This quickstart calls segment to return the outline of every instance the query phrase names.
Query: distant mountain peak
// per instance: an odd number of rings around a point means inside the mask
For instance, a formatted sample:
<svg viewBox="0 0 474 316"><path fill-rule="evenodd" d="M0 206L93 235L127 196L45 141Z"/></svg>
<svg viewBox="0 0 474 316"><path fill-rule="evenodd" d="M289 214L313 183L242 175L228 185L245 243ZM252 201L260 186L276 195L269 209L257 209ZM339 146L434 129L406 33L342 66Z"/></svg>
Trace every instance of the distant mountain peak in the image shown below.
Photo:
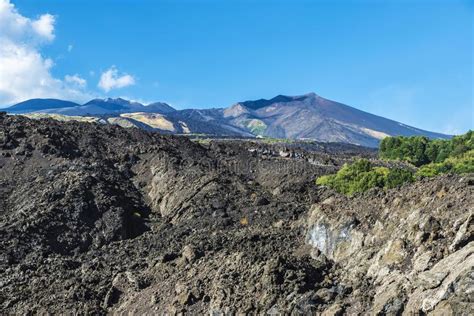
<svg viewBox="0 0 474 316"><path fill-rule="evenodd" d="M117 98L113 98L107 97L109 98L96 98L91 100L84 104L85 105L99 103L105 103L121 105L134 104L140 104L142 103L127 100L119 97Z"/></svg>
<svg viewBox="0 0 474 316"><path fill-rule="evenodd" d="M314 92L310 92L302 95L293 96L283 95L278 95L270 99L262 99L245 101L237 103L238 104L252 110L256 110L276 103L286 103L298 101L304 101L305 99L312 98L310 99L322 98Z"/></svg>
<svg viewBox="0 0 474 316"><path fill-rule="evenodd" d="M114 103L130 103L129 101L121 98L109 98L111 97L104 99L105 102Z"/></svg>
<svg viewBox="0 0 474 316"><path fill-rule="evenodd" d="M37 98L35 99L30 99L16 104L8 108L7 107L7 111L14 113L24 113L40 111L47 109L66 108L70 108L79 106L79 104L73 102L56 99L46 98Z"/></svg>
<svg viewBox="0 0 474 316"><path fill-rule="evenodd" d="M233 124L250 131L254 130L253 125L258 124L258 135L279 138L290 138L294 139L305 138L322 141L343 142L375 147L382 137L400 135L407 136L422 135L434 138L445 138L449 136L418 129L391 120L362 111L344 104L324 98L312 92L302 95L296 96L278 95L270 99L262 99L240 102L224 110L224 116Z"/></svg>
<svg viewBox="0 0 474 316"><path fill-rule="evenodd" d="M168 104L164 102L154 102L144 106L145 109L150 112L153 111L155 111L159 113L165 114L177 111L173 107Z"/></svg>

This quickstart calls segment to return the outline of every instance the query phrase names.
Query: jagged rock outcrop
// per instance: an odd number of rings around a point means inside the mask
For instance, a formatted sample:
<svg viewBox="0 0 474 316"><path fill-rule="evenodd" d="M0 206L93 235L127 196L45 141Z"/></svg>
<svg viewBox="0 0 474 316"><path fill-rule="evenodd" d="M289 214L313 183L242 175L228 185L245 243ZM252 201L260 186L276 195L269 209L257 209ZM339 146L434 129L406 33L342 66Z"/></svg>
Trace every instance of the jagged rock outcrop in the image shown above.
<svg viewBox="0 0 474 316"><path fill-rule="evenodd" d="M361 313L367 310L374 314L400 314L409 315L423 313L445 314L444 313L460 314L473 308L474 243L472 237L474 204L473 189L468 183L470 179L446 176L437 179L421 181L389 192L373 192L351 199L337 195L331 196L311 208L308 219L307 242L338 266L337 272L341 282L355 290L344 300L348 313Z"/></svg>

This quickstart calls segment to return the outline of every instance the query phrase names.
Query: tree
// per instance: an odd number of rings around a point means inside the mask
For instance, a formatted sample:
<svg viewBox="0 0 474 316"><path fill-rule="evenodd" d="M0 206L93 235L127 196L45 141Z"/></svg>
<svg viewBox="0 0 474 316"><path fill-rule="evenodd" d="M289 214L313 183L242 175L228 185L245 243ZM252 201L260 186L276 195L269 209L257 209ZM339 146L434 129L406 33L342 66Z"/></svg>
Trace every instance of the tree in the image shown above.
<svg viewBox="0 0 474 316"><path fill-rule="evenodd" d="M379 149L379 156L384 159L393 160L399 160L409 162L418 167L431 163L440 163L451 157L458 157L474 148L474 135L473 131L468 131L465 135L455 136L449 140L431 140L426 137L421 136L407 137L400 136L396 137L387 137L382 140Z"/></svg>

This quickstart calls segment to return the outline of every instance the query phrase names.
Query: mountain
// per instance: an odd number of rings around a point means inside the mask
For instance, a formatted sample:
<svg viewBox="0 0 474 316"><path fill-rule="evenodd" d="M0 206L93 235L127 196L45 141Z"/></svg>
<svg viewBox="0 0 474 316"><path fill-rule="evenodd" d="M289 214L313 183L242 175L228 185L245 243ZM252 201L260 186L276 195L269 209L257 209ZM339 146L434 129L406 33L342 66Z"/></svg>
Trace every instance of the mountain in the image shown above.
<svg viewBox="0 0 474 316"><path fill-rule="evenodd" d="M68 116L107 117L106 122L127 127L131 126L180 134L205 134L219 136L253 137L260 136L275 138L310 139L319 141L348 143L372 147L377 147L380 140L387 136L424 136L445 139L448 135L426 131L356 109L344 104L326 99L313 93L297 96L279 95L273 98L239 102L227 108L176 110L167 104L159 102L145 105L120 98L114 99L94 99L82 105L60 100L46 100L34 99L13 106L6 111L14 113L38 112L42 113Z"/></svg>
<svg viewBox="0 0 474 316"><path fill-rule="evenodd" d="M54 113L66 115L106 115L126 113L136 112L157 113L169 113L175 111L172 107L165 103L156 102L149 105L144 105L140 103L127 100L120 98L112 99L111 97L106 99L94 99L82 105L77 106L73 108L69 107L63 108L52 108L44 110L45 113Z"/></svg>
<svg viewBox="0 0 474 316"><path fill-rule="evenodd" d="M240 102L224 110L223 115L231 124L248 130L255 134L277 138L304 139L313 139L318 141L351 143L374 147L383 137L399 135L408 136L418 135L433 138L446 138L450 136L419 129L356 109L347 105L323 98L313 93L292 97L280 95L270 100L260 99L261 100Z"/></svg>
<svg viewBox="0 0 474 316"><path fill-rule="evenodd" d="M79 106L79 104L73 102L56 99L31 99L19 103L7 108L7 111L11 113L26 113L47 110L51 109L68 108Z"/></svg>
<svg viewBox="0 0 474 316"><path fill-rule="evenodd" d="M66 115L73 116L107 115L117 115L123 113L139 112L152 113L159 113L164 114L177 111L166 103L158 102L152 103L148 105L144 105L138 102L131 101L120 98L108 98L106 99L94 99L82 105L73 102L54 99L33 99L22 102L5 109L7 112L16 114L23 113L34 113L34 112Z"/></svg>
<svg viewBox="0 0 474 316"><path fill-rule="evenodd" d="M185 124L189 133L205 134L223 136L255 137L256 136L246 129L235 125L231 122L225 119L223 113L223 109L187 109L185 110L177 111L169 114L167 117L180 125ZM186 131L182 132L186 134Z"/></svg>
<svg viewBox="0 0 474 316"><path fill-rule="evenodd" d="M306 96L293 97L281 95L279 95L269 100L265 99L261 99L253 101L246 101L239 103L241 105L247 108L255 110L268 106L275 103L283 103L293 101L300 101L305 100Z"/></svg>
<svg viewBox="0 0 474 316"><path fill-rule="evenodd" d="M152 103L145 106L146 107L144 112L157 112L166 114L167 113L171 113L176 111L175 109L166 103L162 102L154 102L156 103Z"/></svg>

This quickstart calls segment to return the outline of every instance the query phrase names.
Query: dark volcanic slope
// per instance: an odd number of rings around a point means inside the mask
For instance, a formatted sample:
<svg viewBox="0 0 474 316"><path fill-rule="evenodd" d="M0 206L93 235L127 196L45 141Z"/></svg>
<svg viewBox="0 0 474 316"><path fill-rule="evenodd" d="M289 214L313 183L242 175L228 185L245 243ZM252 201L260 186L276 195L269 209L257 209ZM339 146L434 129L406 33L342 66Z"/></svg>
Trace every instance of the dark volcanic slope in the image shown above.
<svg viewBox="0 0 474 316"><path fill-rule="evenodd" d="M118 115L122 113L138 112L151 113L158 113L163 114L175 112L175 109L165 103L158 102L147 105L146 106L140 103L126 100L121 98L112 99L111 97L106 99L94 99L82 105L74 107L47 109L41 112L48 113L53 113L65 115L101 115L110 114Z"/></svg>
<svg viewBox="0 0 474 316"><path fill-rule="evenodd" d="M266 313L270 311L305 314L318 312L387 313L469 310L469 269L473 254L469 209L474 204L471 180L455 177L444 177L385 192L374 191L350 200L314 184L314 178L321 174L334 171L355 154L373 158L373 152L354 147L312 145L316 152L307 151L297 145L268 145L249 142L212 142L204 147L187 139L114 126L74 122L62 123L52 120L37 120L0 115L0 310L3 314L48 313L166 313L186 312L197 314L229 312Z"/></svg>
<svg viewBox="0 0 474 316"><path fill-rule="evenodd" d="M141 130L72 122L64 124L51 120L31 120L21 117L9 117L1 116L0 194L2 220L0 227L2 262L2 299L4 311L19 312L38 310L58 311L74 308L86 311L106 311L108 307L114 307L119 294L109 293L117 274L128 271L142 271L160 262L173 261L186 244L191 244L205 254L227 249L227 240L239 248L249 246L252 241L239 221L245 217L253 225L292 218L304 211L303 203L311 201L312 195L302 186L292 186L279 203L268 191L282 183L290 184L287 178L268 180L268 189L254 181L254 176L249 176L258 161L245 149L240 160L232 159L234 152L225 146L206 149L184 138L151 134ZM322 167L310 165L307 176L297 182L311 182ZM265 247L273 247L291 236L270 236L271 242L265 242ZM193 308L203 308L209 304L209 299L196 292L194 299L202 302ZM162 311L173 307L173 299L161 306ZM301 190L297 204L291 190ZM226 234L230 231L241 236L234 240ZM261 171L261 177L275 170ZM256 247L252 256L259 255ZM240 245L239 239L248 246ZM141 280L146 284L152 280Z"/></svg>
<svg viewBox="0 0 474 316"><path fill-rule="evenodd" d="M33 113L37 112L41 113L58 114L71 116L110 115L118 115L122 113L138 112L167 114L176 111L176 110L167 104L160 102L156 102L148 105L144 105L140 103L126 100L121 98L108 98L106 99L94 99L82 105L72 102L55 99L33 99L22 102L7 108L8 113Z"/></svg>
<svg viewBox="0 0 474 316"><path fill-rule="evenodd" d="M262 99L254 101L240 102L224 110L224 116L231 120L235 125L250 129L260 126L257 130L259 134L272 137L297 139L306 138L322 141L352 143L367 146L376 147L381 139L387 136L426 136L432 138L446 138L447 135L421 130L398 122L368 113L346 105L320 97L313 93L300 96L278 96L269 100Z"/></svg>
<svg viewBox="0 0 474 316"><path fill-rule="evenodd" d="M56 99L31 99L19 103L12 106L8 108L8 111L12 113L27 113L39 111L48 110L68 108L79 106L79 104L73 102Z"/></svg>

